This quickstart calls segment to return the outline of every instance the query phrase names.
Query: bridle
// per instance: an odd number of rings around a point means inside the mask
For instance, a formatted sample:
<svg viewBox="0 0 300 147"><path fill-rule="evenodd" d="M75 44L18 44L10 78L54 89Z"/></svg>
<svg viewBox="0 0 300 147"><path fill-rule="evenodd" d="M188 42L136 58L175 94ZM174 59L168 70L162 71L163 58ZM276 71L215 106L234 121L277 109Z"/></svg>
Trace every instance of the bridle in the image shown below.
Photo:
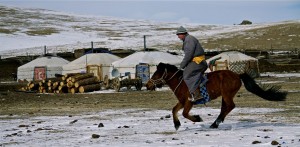
<svg viewBox="0 0 300 147"><path fill-rule="evenodd" d="M172 79L180 70L180 69L175 72L169 79L165 80L165 79L167 76L167 70L165 67L165 70L163 74L160 78L156 79L157 80L149 79L149 80L154 86L155 88L157 84L160 84L165 85L166 83L166 81L168 81ZM181 80L174 90L173 92L175 93L175 92L181 83L182 83L183 79L181 76Z"/></svg>

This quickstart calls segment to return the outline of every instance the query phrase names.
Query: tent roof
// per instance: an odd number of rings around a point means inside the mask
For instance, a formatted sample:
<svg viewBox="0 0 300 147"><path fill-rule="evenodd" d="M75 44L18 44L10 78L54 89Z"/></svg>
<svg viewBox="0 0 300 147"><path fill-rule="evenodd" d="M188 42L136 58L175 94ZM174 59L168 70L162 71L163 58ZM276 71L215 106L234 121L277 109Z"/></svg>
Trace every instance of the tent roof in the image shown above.
<svg viewBox="0 0 300 147"><path fill-rule="evenodd" d="M34 60L31 61L19 67L20 68L25 68L41 66L54 67L58 67L66 64L70 62L60 57L54 56L46 56L44 57L39 57Z"/></svg>
<svg viewBox="0 0 300 147"><path fill-rule="evenodd" d="M162 62L171 64L176 65L180 64L182 59L181 57L164 52L156 51L152 51L154 52L137 52L126 57L117 61L113 62L112 65L116 67L129 66L135 66L140 63L146 63L152 65L156 65Z"/></svg>
<svg viewBox="0 0 300 147"><path fill-rule="evenodd" d="M223 61L227 60L229 62L245 61L250 60L257 60L256 58L252 57L236 51L231 51L227 52L224 52L212 57L208 59L207 60L208 63L213 60L219 58L221 58L217 60L219 61Z"/></svg>
<svg viewBox="0 0 300 147"><path fill-rule="evenodd" d="M95 65L101 65L99 64L105 65L109 65L113 62L119 59L120 59L120 57L107 53L90 53L92 54L87 54L79 58L74 60L68 64L64 65L64 67L71 66L78 66Z"/></svg>

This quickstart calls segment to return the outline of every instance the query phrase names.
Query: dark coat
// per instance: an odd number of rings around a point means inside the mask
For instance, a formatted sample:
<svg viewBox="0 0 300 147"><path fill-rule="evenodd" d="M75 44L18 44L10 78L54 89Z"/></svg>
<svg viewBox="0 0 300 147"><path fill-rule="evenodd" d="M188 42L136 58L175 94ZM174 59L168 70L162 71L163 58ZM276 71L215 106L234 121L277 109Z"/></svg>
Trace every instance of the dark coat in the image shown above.
<svg viewBox="0 0 300 147"><path fill-rule="evenodd" d="M196 90L200 83L200 79L201 79L203 73L204 73L208 66L206 61L205 60L200 63L201 64L196 64L196 63L192 61L194 57L200 56L205 54L204 50L198 40L193 36L187 34L187 35L183 41L183 45L182 49L183 49L185 54L183 59L180 65L180 68L184 69L183 74L183 78L189 89L190 93L192 93Z"/></svg>

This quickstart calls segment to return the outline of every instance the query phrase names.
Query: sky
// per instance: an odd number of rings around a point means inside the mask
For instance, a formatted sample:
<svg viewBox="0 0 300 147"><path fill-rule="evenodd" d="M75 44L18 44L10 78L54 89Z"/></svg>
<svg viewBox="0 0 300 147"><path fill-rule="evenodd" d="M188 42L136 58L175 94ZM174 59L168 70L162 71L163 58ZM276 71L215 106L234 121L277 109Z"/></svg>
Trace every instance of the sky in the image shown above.
<svg viewBox="0 0 300 147"><path fill-rule="evenodd" d="M70 13L84 15L109 16L120 18L135 19L149 20L161 22L191 23L231 25L240 23L244 20L249 20L254 23L278 22L288 20L300 20L300 0L130 0L132 1L126 0L0 0L0 5L13 6L31 8L39 8L65 12Z"/></svg>

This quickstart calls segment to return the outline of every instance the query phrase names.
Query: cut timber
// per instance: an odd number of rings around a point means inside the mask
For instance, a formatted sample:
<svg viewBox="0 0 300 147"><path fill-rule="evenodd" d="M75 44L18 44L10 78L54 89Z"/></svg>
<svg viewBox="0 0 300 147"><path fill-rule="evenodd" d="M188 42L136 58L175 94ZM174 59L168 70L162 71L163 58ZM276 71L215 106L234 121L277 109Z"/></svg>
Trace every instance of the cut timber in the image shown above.
<svg viewBox="0 0 300 147"><path fill-rule="evenodd" d="M80 75L82 73L68 73L66 74L60 78L64 81L68 79L67 78L77 75Z"/></svg>
<svg viewBox="0 0 300 147"><path fill-rule="evenodd" d="M67 85L66 84L66 82L64 81L62 81L58 84L61 86Z"/></svg>
<svg viewBox="0 0 300 147"><path fill-rule="evenodd" d="M70 89L70 91L73 95L74 94L78 92L78 88L74 88L74 87Z"/></svg>
<svg viewBox="0 0 300 147"><path fill-rule="evenodd" d="M71 88L72 86L73 88L74 84L72 81L68 81L67 83L67 87Z"/></svg>
<svg viewBox="0 0 300 147"><path fill-rule="evenodd" d="M81 93L95 91L102 89L101 88L100 84L90 84L92 85L88 85L80 86L79 89L80 94Z"/></svg>
<svg viewBox="0 0 300 147"><path fill-rule="evenodd" d="M38 90L39 86L40 86L39 83L32 83L29 85L29 89L32 90Z"/></svg>
<svg viewBox="0 0 300 147"><path fill-rule="evenodd" d="M76 81L84 79L89 78L94 76L94 73L87 73L85 74L72 76L71 79L72 82L76 82Z"/></svg>
<svg viewBox="0 0 300 147"><path fill-rule="evenodd" d="M65 84L64 86L59 86L58 89L59 93L68 93L68 88Z"/></svg>
<svg viewBox="0 0 300 147"><path fill-rule="evenodd" d="M47 78L46 80L49 84L49 82L52 83L59 81L61 81L61 78L60 78L54 77L56 78Z"/></svg>
<svg viewBox="0 0 300 147"><path fill-rule="evenodd" d="M77 89L79 86L94 84L99 83L100 83L100 82L99 78L94 76L95 77L92 77L80 80L76 82L74 83L76 84L74 84Z"/></svg>

